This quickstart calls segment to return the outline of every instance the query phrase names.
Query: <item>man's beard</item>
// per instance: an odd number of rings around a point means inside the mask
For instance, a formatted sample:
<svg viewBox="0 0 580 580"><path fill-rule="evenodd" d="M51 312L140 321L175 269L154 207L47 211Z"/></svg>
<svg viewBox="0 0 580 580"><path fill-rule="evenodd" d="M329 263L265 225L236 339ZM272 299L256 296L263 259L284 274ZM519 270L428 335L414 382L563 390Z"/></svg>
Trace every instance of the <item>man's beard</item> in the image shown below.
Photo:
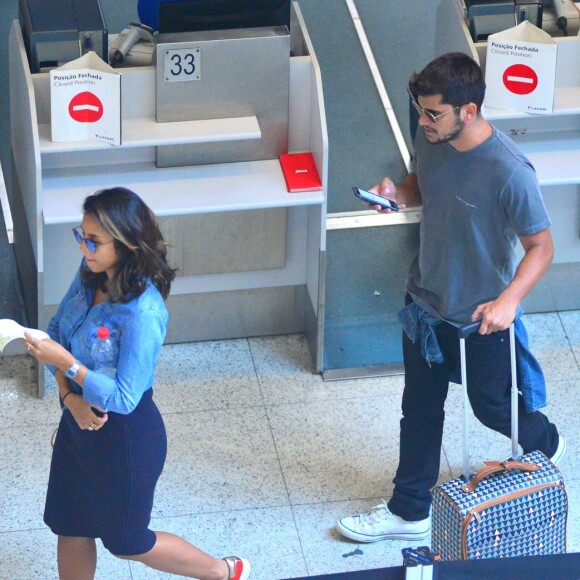
<svg viewBox="0 0 580 580"><path fill-rule="evenodd" d="M431 136L436 138L431 140L426 131L426 137L429 143L434 144L440 144L449 142L454 140L461 136L463 132L465 127L465 123L457 116L456 122L452 129L447 134L441 135L435 133L431 133Z"/></svg>

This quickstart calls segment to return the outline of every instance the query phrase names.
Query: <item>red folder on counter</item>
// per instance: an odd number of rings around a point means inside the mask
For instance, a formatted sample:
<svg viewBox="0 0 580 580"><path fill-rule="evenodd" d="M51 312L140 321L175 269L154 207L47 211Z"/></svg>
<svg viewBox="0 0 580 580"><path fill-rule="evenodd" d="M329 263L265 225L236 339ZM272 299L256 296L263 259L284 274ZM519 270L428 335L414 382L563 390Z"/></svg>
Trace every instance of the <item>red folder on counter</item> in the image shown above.
<svg viewBox="0 0 580 580"><path fill-rule="evenodd" d="M295 192L314 191L322 189L322 185L312 153L308 152L306 153L288 153L280 155L280 162L285 181L289 192Z"/></svg>

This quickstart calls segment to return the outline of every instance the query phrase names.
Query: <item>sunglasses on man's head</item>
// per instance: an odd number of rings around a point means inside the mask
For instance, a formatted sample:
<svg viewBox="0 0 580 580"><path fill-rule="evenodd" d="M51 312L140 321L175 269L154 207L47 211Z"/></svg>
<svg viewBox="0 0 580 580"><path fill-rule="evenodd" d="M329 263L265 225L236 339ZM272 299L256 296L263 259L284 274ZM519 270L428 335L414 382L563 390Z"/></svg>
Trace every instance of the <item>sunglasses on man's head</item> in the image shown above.
<svg viewBox="0 0 580 580"><path fill-rule="evenodd" d="M416 100L409 87L407 87L407 90L411 99L412 104L420 116L425 115L429 121L435 124L439 118L445 115L454 110L461 108L461 106L456 106L451 109L438 114L434 114L433 112L423 109Z"/></svg>
<svg viewBox="0 0 580 580"><path fill-rule="evenodd" d="M84 241L86 246L90 253L95 253L98 247L99 246L104 244L113 243L113 239L107 242L96 242L85 237L81 226L76 226L78 227L72 228L73 233L76 240L81 246Z"/></svg>

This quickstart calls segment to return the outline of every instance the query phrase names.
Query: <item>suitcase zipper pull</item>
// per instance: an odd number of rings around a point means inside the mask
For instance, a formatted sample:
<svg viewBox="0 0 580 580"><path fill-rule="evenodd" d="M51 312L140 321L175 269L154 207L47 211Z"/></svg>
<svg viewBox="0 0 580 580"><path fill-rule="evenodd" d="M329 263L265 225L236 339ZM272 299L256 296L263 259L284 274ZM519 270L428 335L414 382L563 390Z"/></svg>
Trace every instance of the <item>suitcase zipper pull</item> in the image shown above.
<svg viewBox="0 0 580 580"><path fill-rule="evenodd" d="M474 517L475 517L478 523L480 524L482 523L482 519L478 512L476 510L472 509L469 513Z"/></svg>

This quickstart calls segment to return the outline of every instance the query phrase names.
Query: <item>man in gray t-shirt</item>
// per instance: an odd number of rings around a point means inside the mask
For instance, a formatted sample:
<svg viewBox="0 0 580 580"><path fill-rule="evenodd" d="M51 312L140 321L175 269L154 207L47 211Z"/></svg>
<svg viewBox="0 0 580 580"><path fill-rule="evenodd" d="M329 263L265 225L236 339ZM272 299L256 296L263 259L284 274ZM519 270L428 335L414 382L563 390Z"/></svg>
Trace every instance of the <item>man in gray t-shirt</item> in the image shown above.
<svg viewBox="0 0 580 580"><path fill-rule="evenodd" d="M467 151L459 151L448 145L433 146L427 139L424 131L419 130L416 137L412 171L417 177L423 207L420 253L412 265L406 289L418 304L434 315L458 325L470 322L475 308L498 297L513 280L516 269L514 250L518 237L526 237L545 231L543 235L548 243L550 222L543 204L535 171L527 159L507 136L490 126L490 136Z"/></svg>
<svg viewBox="0 0 580 580"><path fill-rule="evenodd" d="M480 115L486 86L479 65L463 53L448 53L430 62L421 73L412 75L409 87L412 102L420 116L412 169L402 183L396 185L387 177L371 191L397 202L400 208L423 205L419 253L411 266L406 288L406 318L421 331L410 337L403 333L405 373L400 440L400 459L391 501L377 505L369 513L341 518L335 526L342 535L363 542L391 539L420 540L430 532L430 490L438 480L445 404L449 382L458 369L458 326L480 319L480 329L467 339L467 363L470 370L469 399L476 417L485 425L509 437L511 429L509 326L521 314L520 303L549 267L554 253L549 223L534 168L510 138L494 128ZM557 462L565 452L565 440L540 410L527 411L520 396L518 425L519 441L525 453L538 449ZM426 360L434 351L426 353L424 343L435 336L437 357ZM525 255L518 264L513 250L519 238ZM376 211L391 212L374 205Z"/></svg>

